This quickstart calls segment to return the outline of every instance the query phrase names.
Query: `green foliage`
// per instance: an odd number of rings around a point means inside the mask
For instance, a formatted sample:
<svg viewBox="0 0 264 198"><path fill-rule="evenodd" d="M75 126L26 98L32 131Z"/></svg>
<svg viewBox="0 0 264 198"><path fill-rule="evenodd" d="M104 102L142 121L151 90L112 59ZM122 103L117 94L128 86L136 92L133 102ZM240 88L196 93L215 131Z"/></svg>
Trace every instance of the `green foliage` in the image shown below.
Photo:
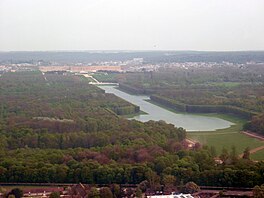
<svg viewBox="0 0 264 198"><path fill-rule="evenodd" d="M254 138L249 137L242 133L241 132L244 122L243 120L224 115L220 115L219 118L225 119L234 123L235 124L226 129L221 129L214 131L206 132L202 132L188 133L188 137L199 142L204 145L211 147L212 145L215 149L217 155L220 155L223 147L230 151L231 151L233 145L234 146L236 147L236 151L238 154L242 154L247 146L253 149L264 145L262 141ZM256 159L252 153L252 159L257 160L263 160L264 155L259 155ZM259 150L256 154L260 152Z"/></svg>
<svg viewBox="0 0 264 198"><path fill-rule="evenodd" d="M185 184L182 191L183 193L192 194L196 192L200 191L200 187L198 185L193 182L189 182Z"/></svg>
<svg viewBox="0 0 264 198"><path fill-rule="evenodd" d="M254 198L263 198L264 196L264 184L260 185L262 186L258 186L258 185L253 188L253 194Z"/></svg>
<svg viewBox="0 0 264 198"><path fill-rule="evenodd" d="M71 183L108 184L112 183L121 184L139 184L140 190L144 192L146 188L159 189L161 183L170 188L174 185L193 181L200 185L228 186L251 187L260 184L263 180L262 176L264 167L263 163L254 163L248 160L236 159L236 152L240 152L242 146L235 149L227 156L232 160L228 163L216 166L213 159L217 154L213 148L207 147L198 147L193 150L187 150L183 141L186 137L185 129L175 127L162 121L151 121L144 123L133 120L127 120L117 116L112 110L120 108L125 112L129 110L132 105L91 85L75 76L45 75L47 82L40 73L36 73L4 74L0 80L0 97L1 101L0 110L0 182L61 183ZM122 196L118 185L114 185L111 189L113 196L118 198ZM90 192L89 197L100 197L100 192L94 188ZM218 142L215 142L216 150L218 146ZM228 138L222 138L227 142Z"/></svg>
<svg viewBox="0 0 264 198"><path fill-rule="evenodd" d="M121 196L121 189L119 185L117 184L113 184L111 187L112 193L114 198L120 198Z"/></svg>
<svg viewBox="0 0 264 198"><path fill-rule="evenodd" d="M60 198L60 193L58 192L52 192L49 196L49 198Z"/></svg>
<svg viewBox="0 0 264 198"><path fill-rule="evenodd" d="M240 117L249 119L254 115L258 115L255 112L246 110L242 108L228 105L206 105L206 103L201 105L194 105L186 104L186 102L184 98L185 103L176 101L174 99L170 99L165 96L152 95L151 97L150 97L152 101L156 102L162 105L164 105L175 110L191 113L216 113L233 114Z"/></svg>
<svg viewBox="0 0 264 198"><path fill-rule="evenodd" d="M89 192L88 194L88 198L100 198L100 193L98 189L94 187L92 187Z"/></svg>
<svg viewBox="0 0 264 198"><path fill-rule="evenodd" d="M250 150L248 146L244 151L243 154L242 158L245 159L249 160L250 158Z"/></svg>
<svg viewBox="0 0 264 198"><path fill-rule="evenodd" d="M251 121L246 123L244 126L244 130L248 130L258 133L262 135L264 135L264 114L260 114L262 115L254 116L251 120Z"/></svg>
<svg viewBox="0 0 264 198"><path fill-rule="evenodd" d="M0 189L0 193L5 193L6 191L6 189L5 188L1 186ZM1 170L0 169L0 171L1 171Z"/></svg>
<svg viewBox="0 0 264 198"><path fill-rule="evenodd" d="M23 197L23 191L22 190L18 188L16 188L12 189L9 193L8 196L12 195L16 197L14 198L19 198Z"/></svg>
<svg viewBox="0 0 264 198"><path fill-rule="evenodd" d="M176 177L172 175L163 175L162 179L162 183L165 187L165 189L171 189L175 186L176 182Z"/></svg>
<svg viewBox="0 0 264 198"><path fill-rule="evenodd" d="M100 188L100 198L113 198L113 195L109 187L104 187Z"/></svg>
<svg viewBox="0 0 264 198"><path fill-rule="evenodd" d="M231 113L248 118L256 113L264 112L263 84L264 80L263 79L264 69L259 66L253 65L242 69L237 66L213 67L204 69L203 67L199 68L186 69L179 67L163 68L158 71L153 72L135 73L127 73L119 75L120 88L127 91L138 94L147 94L152 95L152 99L163 104L181 111L194 112L212 112Z"/></svg>
<svg viewBox="0 0 264 198"><path fill-rule="evenodd" d="M142 198L142 192L140 188L136 188L136 195L135 193L136 197L137 198Z"/></svg>
<svg viewBox="0 0 264 198"><path fill-rule="evenodd" d="M78 76L66 76L50 74L45 74L45 79L41 73L5 73L0 80L0 97L1 103L0 110L2 119L0 119L1 128L0 133L0 148L5 149L13 149L26 147L33 148L51 148L62 149L84 147L84 148L99 147L117 143L126 144L132 144L144 139L148 140L148 144L152 144L160 145L165 143L161 137L164 133L168 134L172 130L170 126L162 123L160 125L161 130L156 133L149 133L152 128L152 123L146 124L139 124L139 122L126 120L118 117L114 112L121 115L138 112L139 108L119 98L112 94L107 94L102 90L83 81ZM181 131L175 128L175 137L180 141L184 136Z"/></svg>

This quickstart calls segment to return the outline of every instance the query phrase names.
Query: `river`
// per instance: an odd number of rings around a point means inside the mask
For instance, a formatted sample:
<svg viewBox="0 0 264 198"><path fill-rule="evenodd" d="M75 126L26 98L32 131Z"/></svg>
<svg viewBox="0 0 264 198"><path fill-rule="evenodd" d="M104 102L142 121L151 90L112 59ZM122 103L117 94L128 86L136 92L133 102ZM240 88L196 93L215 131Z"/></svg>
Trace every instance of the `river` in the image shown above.
<svg viewBox="0 0 264 198"><path fill-rule="evenodd" d="M198 115L187 113L175 113L156 105L146 101L150 99L149 96L136 95L132 95L125 92L119 90L114 86L98 86L102 89L107 93L111 93L127 101L140 107L140 110L148 114L143 114L135 116L131 119L135 119L144 122L151 120L160 121L158 120L163 120L168 123L170 123L178 127L182 127L189 131L213 131L218 129L222 129L230 127L233 123L216 117L210 116L206 116Z"/></svg>

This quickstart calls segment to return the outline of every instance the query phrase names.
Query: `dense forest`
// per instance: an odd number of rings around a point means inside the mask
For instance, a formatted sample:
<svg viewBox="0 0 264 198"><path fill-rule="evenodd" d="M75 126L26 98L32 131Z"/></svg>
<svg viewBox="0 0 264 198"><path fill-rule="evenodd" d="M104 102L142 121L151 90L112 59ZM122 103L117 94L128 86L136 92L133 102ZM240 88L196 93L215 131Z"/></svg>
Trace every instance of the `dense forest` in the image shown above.
<svg viewBox="0 0 264 198"><path fill-rule="evenodd" d="M264 79L264 69L263 65L247 65L245 66L221 66L209 68L162 68L158 71L154 72L131 73L121 74L118 78L120 84L120 88L126 91L136 94L150 94L152 100L161 104L179 111L197 113L223 113L234 114L237 116L245 118L249 120L252 118L252 122L246 126L247 128L257 132L263 133L263 116L260 115L264 113L264 91L263 87Z"/></svg>
<svg viewBox="0 0 264 198"><path fill-rule="evenodd" d="M91 85L84 79L77 76L58 75L54 74L44 75L39 72L18 72L14 73L6 73L0 77L0 99L1 103L0 110L0 182L50 182L73 183L80 182L94 184L124 183L136 184L147 182L149 187L153 189L159 189L160 185L180 185L189 181L193 181L200 185L251 187L264 183L264 162L252 162L247 148L244 153L243 158L239 158L235 147L231 151L223 150L220 156L216 156L215 147L208 147L197 144L190 150L185 140L187 132L183 129L175 127L162 121L151 121L144 123L138 121L125 119L117 115L116 109L129 108L136 110L135 106L112 95L104 93L101 89ZM223 163L216 163L215 157L220 157Z"/></svg>
<svg viewBox="0 0 264 198"><path fill-rule="evenodd" d="M262 135L264 135L264 114L261 114L257 116L253 116L252 120L244 125L244 129L247 130L248 130L258 133Z"/></svg>

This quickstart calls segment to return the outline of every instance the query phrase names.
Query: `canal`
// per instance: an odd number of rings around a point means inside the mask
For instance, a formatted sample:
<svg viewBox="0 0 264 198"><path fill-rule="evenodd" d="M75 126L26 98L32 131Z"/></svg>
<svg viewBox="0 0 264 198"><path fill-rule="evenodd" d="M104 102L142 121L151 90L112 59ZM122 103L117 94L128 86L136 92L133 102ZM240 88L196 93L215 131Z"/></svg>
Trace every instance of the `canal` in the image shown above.
<svg viewBox="0 0 264 198"><path fill-rule="evenodd" d="M131 119L135 119L144 122L151 120L157 121L162 120L168 123L170 123L178 127L182 127L189 131L213 131L218 129L222 129L230 127L233 123L216 117L191 114L187 113L175 113L147 101L145 101L150 99L149 96L135 95L129 94L125 92L121 91L114 86L98 86L102 89L107 93L111 93L127 101L140 107L140 110L148 114L143 114L135 116Z"/></svg>

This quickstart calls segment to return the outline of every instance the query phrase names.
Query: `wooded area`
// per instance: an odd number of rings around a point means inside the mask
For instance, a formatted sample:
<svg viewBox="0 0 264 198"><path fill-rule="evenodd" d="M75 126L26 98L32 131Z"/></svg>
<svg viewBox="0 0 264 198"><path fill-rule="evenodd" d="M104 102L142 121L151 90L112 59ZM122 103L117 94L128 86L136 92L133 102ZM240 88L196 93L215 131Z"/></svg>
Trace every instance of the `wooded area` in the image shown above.
<svg viewBox="0 0 264 198"><path fill-rule="evenodd" d="M264 103L264 91L263 87L264 79L264 69L263 65L250 65L237 67L233 66L228 66L205 68L163 68L158 71L120 74L118 77L120 84L120 88L126 91L136 94L148 94L154 102L156 102L178 111L194 113L217 113L232 114L239 117L245 118L250 121L250 122L245 125L245 130L250 130L264 135L263 123Z"/></svg>
<svg viewBox="0 0 264 198"><path fill-rule="evenodd" d="M152 189L158 189L161 184L168 185L180 185L192 180L200 185L252 187L264 183L263 173L264 169L264 162L252 162L246 149L244 158L239 159L235 148L231 151L224 150L219 157L224 163L219 165L215 161L216 153L214 148L196 144L194 148L188 150L188 144L185 140L186 133L184 129L175 127L162 121L155 122L151 121L144 123L133 120L127 120L114 114L115 108L125 108L134 106L110 94L106 94L100 89L89 84L84 80L76 76L66 76L53 74L45 75L46 80L40 72L19 72L15 73L6 73L0 77L0 98L1 102L0 131L0 182L35 182L90 183L102 184L117 183L124 183L139 184L147 179Z"/></svg>

